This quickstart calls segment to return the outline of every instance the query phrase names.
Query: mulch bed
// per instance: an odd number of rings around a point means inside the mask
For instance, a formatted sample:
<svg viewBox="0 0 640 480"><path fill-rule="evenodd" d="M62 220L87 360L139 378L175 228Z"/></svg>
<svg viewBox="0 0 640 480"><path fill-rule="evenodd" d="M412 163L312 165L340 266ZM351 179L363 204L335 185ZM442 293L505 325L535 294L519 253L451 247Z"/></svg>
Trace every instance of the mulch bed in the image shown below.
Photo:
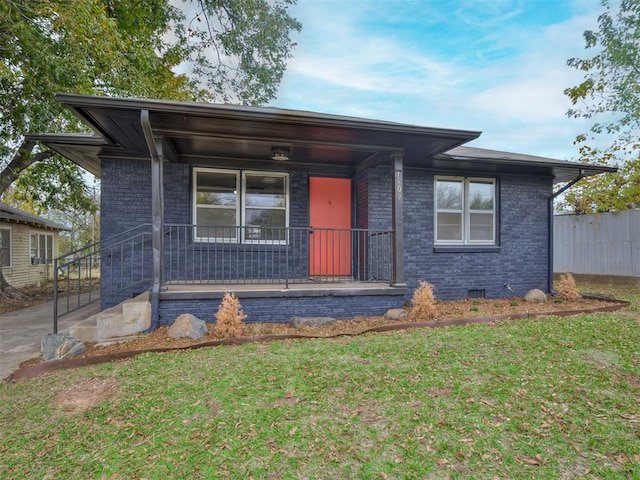
<svg viewBox="0 0 640 480"><path fill-rule="evenodd" d="M609 312L628 306L628 302L612 299L586 296L576 301L551 302L544 304L531 304L519 298L492 300L481 299L446 302L437 302L438 313L436 320L428 321L399 322L387 320L382 317L363 317L347 320L340 320L331 326L323 327L295 329L287 324L263 323L245 324L244 336L230 339L222 339L215 336L214 324L209 324L209 332L200 340L170 338L166 334L167 327L162 327L147 335L142 336L124 343L116 343L104 346L87 344L88 349L86 353L77 357L62 360L43 362L38 358L22 363L21 368L8 377L5 381L10 382L58 370L98 364L131 357L145 352L165 352L223 345L233 345L291 339L330 338L359 335L368 333L396 331L417 328L430 328L479 323L489 323L509 319L523 319L548 315L567 316L586 313Z"/></svg>

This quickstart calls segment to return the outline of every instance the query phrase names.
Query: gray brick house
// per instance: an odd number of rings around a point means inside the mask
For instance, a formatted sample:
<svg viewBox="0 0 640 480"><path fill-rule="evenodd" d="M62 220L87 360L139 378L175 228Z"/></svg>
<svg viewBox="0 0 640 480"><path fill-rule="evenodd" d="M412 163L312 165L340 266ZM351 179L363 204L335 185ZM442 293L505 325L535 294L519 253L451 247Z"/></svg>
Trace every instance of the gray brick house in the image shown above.
<svg viewBox="0 0 640 480"><path fill-rule="evenodd" d="M58 99L96 132L90 135L52 134L31 136L101 178L101 243L73 257L79 261L91 254L101 256L101 300L103 309L150 289L154 325L170 324L178 313L189 312L211 320L224 291L235 291L251 321L287 321L291 315L329 315L346 318L358 315L377 315L392 307L401 306L421 279L434 283L436 298L447 299L512 296L505 284L520 295L532 288L552 290L552 203L555 185L614 169L525 155L461 146L480 136L480 132L415 126L381 121L271 108L64 95Z"/></svg>

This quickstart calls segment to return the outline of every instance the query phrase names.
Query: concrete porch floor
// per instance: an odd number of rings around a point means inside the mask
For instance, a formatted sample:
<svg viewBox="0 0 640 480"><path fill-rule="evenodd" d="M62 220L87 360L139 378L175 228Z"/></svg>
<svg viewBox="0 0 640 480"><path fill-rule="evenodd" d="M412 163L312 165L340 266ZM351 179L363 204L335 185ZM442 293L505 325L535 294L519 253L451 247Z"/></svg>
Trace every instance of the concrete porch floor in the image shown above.
<svg viewBox="0 0 640 480"><path fill-rule="evenodd" d="M232 292L239 298L305 297L331 296L403 295L408 291L406 286L391 286L387 283L358 282L348 281L346 282L320 282L298 283L271 283L245 284L229 283L205 284L201 283L185 284L177 284L169 283L160 291L160 300L218 299L223 297L225 293Z"/></svg>

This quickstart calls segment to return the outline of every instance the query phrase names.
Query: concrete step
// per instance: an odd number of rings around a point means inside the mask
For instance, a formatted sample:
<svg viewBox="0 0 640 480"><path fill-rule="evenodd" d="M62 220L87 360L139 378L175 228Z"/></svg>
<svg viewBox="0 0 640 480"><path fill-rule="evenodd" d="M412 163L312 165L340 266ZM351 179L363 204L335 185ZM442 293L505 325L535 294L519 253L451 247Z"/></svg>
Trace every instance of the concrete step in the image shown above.
<svg viewBox="0 0 640 480"><path fill-rule="evenodd" d="M124 337L140 333L149 328L151 323L151 312L149 294L146 292L136 297L127 300L118 305L104 310L71 328L69 333L74 337L86 342L102 342L114 337Z"/></svg>

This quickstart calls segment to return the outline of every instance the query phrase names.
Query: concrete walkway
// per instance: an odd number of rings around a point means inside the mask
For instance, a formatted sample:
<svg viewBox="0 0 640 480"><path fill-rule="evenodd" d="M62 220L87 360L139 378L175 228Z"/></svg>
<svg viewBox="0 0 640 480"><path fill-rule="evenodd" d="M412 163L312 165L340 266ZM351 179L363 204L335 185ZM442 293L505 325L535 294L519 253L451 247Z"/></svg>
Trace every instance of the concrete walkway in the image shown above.
<svg viewBox="0 0 640 480"><path fill-rule="evenodd" d="M53 302L48 302L39 305L9 313L0 315L0 380L4 379L19 367L20 363L39 356L41 352L41 339L46 335L53 332ZM68 334L71 326L98 312L100 302L99 301L66 315L59 320L58 333ZM96 297L96 293L92 293L92 299ZM88 293L81 297L88 297Z"/></svg>

